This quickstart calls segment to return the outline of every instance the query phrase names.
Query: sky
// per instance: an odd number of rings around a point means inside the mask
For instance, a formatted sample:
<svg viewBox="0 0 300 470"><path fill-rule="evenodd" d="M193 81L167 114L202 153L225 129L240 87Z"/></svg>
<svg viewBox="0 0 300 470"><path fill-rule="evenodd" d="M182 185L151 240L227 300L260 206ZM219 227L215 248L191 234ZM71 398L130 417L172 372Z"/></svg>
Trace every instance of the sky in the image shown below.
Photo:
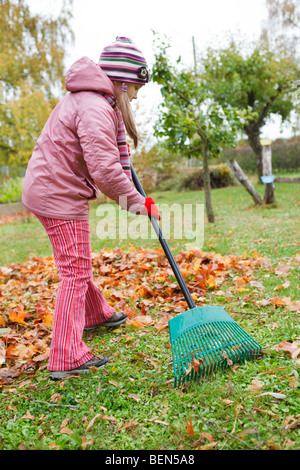
<svg viewBox="0 0 300 470"><path fill-rule="evenodd" d="M264 0L151 0L147 2L143 2L136 0L114 0L110 2L101 0L73 0L73 16L72 27L75 34L75 43L68 49L65 62L67 68L80 57L87 56L97 62L103 48L114 41L117 36L129 37L140 48L151 68L154 60L153 39L153 30L162 37L166 36L171 44L170 54L173 61L180 56L184 64L192 67L194 63L193 48L193 36L197 52L202 52L210 45L220 46L225 43L229 35L234 34L249 41L259 38L263 22L267 17L267 12ZM139 94L139 109L149 117L155 116L157 108L162 99L157 85L149 84L142 88ZM61 0L26 0L33 12L58 14L61 6ZM263 129L262 138L290 137L291 133L289 128L280 129L280 120L276 119L274 123L270 124Z"/></svg>

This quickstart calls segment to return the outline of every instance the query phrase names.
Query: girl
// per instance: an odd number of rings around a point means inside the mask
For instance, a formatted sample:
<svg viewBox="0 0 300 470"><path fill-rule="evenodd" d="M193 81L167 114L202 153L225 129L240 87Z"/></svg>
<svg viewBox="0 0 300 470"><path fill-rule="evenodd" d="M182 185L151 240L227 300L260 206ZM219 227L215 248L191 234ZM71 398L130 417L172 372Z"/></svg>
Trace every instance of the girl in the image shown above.
<svg viewBox="0 0 300 470"><path fill-rule="evenodd" d="M137 147L138 136L129 101L137 98L138 89L150 80L147 64L141 52L129 38L117 37L114 43L104 48L98 65L85 56L73 64L67 74L65 84L68 92L52 112L36 144L25 175L22 199L24 206L36 215L44 227L52 244L54 258L59 271L60 281L56 298L52 338L48 366L51 379L57 380L72 374L87 372L91 366L99 368L109 361L108 357L95 357L82 340L83 330L101 326L111 327L119 325L126 321L126 314L114 311L93 282L89 228L89 199L96 199L98 190L128 211L160 218L154 201L150 198L144 198L134 187L131 181L129 151L126 141L126 131Z"/></svg>

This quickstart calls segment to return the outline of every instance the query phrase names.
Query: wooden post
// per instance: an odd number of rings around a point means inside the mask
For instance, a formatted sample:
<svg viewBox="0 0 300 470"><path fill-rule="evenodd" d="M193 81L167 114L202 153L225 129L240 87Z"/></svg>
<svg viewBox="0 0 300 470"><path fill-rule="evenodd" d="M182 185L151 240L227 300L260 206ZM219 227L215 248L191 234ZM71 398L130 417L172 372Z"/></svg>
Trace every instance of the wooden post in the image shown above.
<svg viewBox="0 0 300 470"><path fill-rule="evenodd" d="M196 51L195 40L193 35L192 37L193 50L194 64L194 71L196 77L197 75L197 66Z"/></svg>
<svg viewBox="0 0 300 470"><path fill-rule="evenodd" d="M262 149L262 157L263 175L261 179L265 185L264 200L266 204L272 204L275 200L275 196L274 192L275 190L274 181L274 177L272 174L272 156L271 141L272 140L268 139L261 140Z"/></svg>
<svg viewBox="0 0 300 470"><path fill-rule="evenodd" d="M233 161L228 161L229 166L231 167L235 175L238 180L244 187L251 196L253 199L256 205L259 205L263 202L251 182L244 173L239 165L236 160L231 160Z"/></svg>

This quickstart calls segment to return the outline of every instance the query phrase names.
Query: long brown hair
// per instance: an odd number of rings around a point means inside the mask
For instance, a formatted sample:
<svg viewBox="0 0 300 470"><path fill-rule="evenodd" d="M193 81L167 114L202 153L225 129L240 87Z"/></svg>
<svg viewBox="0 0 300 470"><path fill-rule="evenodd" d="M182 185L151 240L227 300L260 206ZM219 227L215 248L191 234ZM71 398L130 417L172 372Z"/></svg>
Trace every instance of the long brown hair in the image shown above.
<svg viewBox="0 0 300 470"><path fill-rule="evenodd" d="M122 92L117 93L116 100L117 98L117 104L122 114L125 127L127 132L129 136L133 141L135 149L138 145L139 139L139 134L136 125L132 110L131 104L128 96L126 92L120 91Z"/></svg>

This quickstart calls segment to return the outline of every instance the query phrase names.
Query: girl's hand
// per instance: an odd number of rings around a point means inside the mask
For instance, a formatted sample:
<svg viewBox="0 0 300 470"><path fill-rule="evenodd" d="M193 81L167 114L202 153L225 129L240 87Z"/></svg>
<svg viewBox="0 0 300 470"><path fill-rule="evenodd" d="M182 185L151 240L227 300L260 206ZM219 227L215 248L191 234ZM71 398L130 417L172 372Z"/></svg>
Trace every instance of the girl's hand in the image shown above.
<svg viewBox="0 0 300 470"><path fill-rule="evenodd" d="M154 201L151 197L146 197L145 200L145 206L148 212L148 215L153 217L159 220L161 220L161 218L159 214L158 209Z"/></svg>

